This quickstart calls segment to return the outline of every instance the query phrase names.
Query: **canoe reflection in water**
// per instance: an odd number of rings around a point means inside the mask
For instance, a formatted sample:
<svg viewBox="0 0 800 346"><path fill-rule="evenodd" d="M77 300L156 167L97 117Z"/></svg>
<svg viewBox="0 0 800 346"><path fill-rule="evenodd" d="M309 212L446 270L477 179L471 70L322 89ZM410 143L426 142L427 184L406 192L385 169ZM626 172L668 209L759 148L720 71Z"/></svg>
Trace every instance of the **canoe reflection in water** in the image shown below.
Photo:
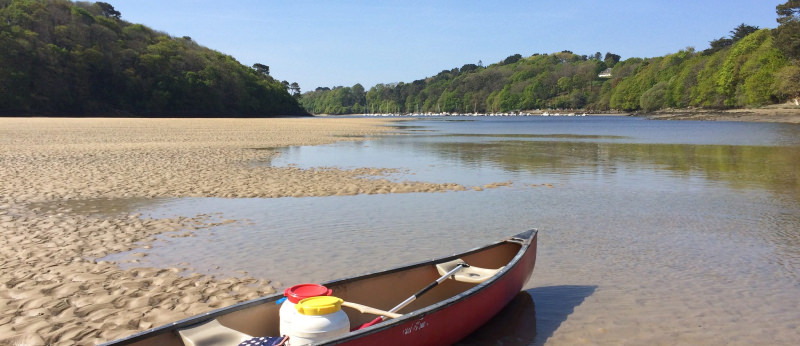
<svg viewBox="0 0 800 346"><path fill-rule="evenodd" d="M488 322L480 328L462 340L455 344L460 346L483 345L528 345L533 343L537 333L537 327L534 301L529 293L522 291L515 296L513 300Z"/></svg>
<svg viewBox="0 0 800 346"><path fill-rule="evenodd" d="M462 340L455 344L459 346L486 345L543 345L574 310L579 305L596 290L597 286L560 285L534 288L518 293L508 305L483 326Z"/></svg>

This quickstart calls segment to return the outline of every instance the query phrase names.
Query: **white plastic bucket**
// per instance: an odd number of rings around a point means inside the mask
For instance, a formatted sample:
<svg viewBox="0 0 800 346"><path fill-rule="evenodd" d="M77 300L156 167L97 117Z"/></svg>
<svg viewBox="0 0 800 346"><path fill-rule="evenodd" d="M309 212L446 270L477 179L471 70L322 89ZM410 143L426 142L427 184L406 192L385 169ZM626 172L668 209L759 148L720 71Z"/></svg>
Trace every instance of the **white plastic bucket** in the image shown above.
<svg viewBox="0 0 800 346"><path fill-rule="evenodd" d="M295 316L299 314L295 307L295 305L304 299L316 296L330 296L332 291L324 286L315 284L300 284L288 288L283 292L286 299L282 304L279 310L280 330L280 335L290 335L291 331L292 322Z"/></svg>
<svg viewBox="0 0 800 346"><path fill-rule="evenodd" d="M350 326L349 320L346 313L341 310L342 299L330 296L318 296L301 300L295 307L298 313L293 317L290 335L290 345L295 346L306 345L330 339L348 333Z"/></svg>
<svg viewBox="0 0 800 346"><path fill-rule="evenodd" d="M280 330L280 335L289 335L291 332L292 321L294 320L294 316L298 314L295 308L295 304L291 302L287 299L281 305L279 310Z"/></svg>

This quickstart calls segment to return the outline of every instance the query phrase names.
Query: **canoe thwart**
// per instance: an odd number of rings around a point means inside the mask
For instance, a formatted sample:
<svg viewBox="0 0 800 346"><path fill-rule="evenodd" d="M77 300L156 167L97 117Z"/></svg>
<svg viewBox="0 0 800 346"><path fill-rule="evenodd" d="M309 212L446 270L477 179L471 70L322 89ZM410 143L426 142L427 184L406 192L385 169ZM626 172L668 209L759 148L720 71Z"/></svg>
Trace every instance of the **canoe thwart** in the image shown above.
<svg viewBox="0 0 800 346"><path fill-rule="evenodd" d="M487 280L504 268L502 267L495 269L491 269L476 267L471 265L462 269L450 277L453 280L461 282L478 284ZM466 263L461 259L459 258L454 260L437 264L436 267L440 275L444 275L449 272L461 263Z"/></svg>
<svg viewBox="0 0 800 346"><path fill-rule="evenodd" d="M397 318L403 315L401 314L395 313L374 308L360 304L345 301L341 305L352 308L362 313L366 313L375 315L384 316L391 318Z"/></svg>
<svg viewBox="0 0 800 346"><path fill-rule="evenodd" d="M246 340L250 340L252 336L246 334L227 327L223 325L215 319L208 322L188 328L182 329L178 331L183 341L186 346L192 346L231 345L235 346Z"/></svg>

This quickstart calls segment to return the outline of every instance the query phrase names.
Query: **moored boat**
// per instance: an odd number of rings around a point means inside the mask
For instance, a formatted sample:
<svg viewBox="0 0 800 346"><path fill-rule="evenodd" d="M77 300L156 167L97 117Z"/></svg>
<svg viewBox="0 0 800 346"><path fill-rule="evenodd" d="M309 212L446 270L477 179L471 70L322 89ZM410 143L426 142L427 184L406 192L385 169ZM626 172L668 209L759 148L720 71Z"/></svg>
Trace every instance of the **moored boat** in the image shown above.
<svg viewBox="0 0 800 346"><path fill-rule="evenodd" d="M485 246L449 256L374 273L322 283L331 290L332 294L346 302L342 310L346 312L352 331L321 342L318 344L371 345L447 345L459 341L484 324L515 297L532 275L536 258L537 230L531 230ZM216 310L110 342L105 345L188 345L217 344L223 339L234 345L252 337L279 336L279 311L282 294L275 294ZM376 322L375 315L384 317ZM359 330L370 322L375 323Z"/></svg>

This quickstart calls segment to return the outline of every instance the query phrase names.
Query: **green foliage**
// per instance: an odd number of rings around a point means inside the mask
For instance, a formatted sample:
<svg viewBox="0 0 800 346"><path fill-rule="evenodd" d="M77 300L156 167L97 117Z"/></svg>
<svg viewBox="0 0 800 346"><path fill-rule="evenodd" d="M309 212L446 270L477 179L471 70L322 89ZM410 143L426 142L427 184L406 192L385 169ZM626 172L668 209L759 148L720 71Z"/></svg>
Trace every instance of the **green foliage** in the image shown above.
<svg viewBox="0 0 800 346"><path fill-rule="evenodd" d="M257 116L304 113L295 99L276 81L263 72L242 65L231 57L198 45L189 38L173 38L138 24L132 24L119 19L121 14L109 4L100 2L94 4L61 0L4 0L0 9L0 113L15 115L43 114L60 116L91 115L118 116L129 115L152 116Z"/></svg>
<svg viewBox="0 0 800 346"><path fill-rule="evenodd" d="M796 21L800 20L800 0L790 0L785 3L776 6L776 11L778 15L777 21L781 24L785 24L792 21Z"/></svg>
<svg viewBox="0 0 800 346"><path fill-rule="evenodd" d="M361 114L367 111L365 107L366 101L366 93L362 84L357 84L352 87L334 87L333 89L323 88L318 88L316 91L304 93L301 102L303 107L313 113L318 114Z"/></svg>
<svg viewBox="0 0 800 346"><path fill-rule="evenodd" d="M800 99L800 67L795 65L786 65L779 70L775 75L773 89L779 100L784 101L788 99Z"/></svg>
<svg viewBox="0 0 800 346"><path fill-rule="evenodd" d="M588 106L590 101L599 90L597 71L601 62L566 52L560 52L549 55L535 55L525 58L520 55L513 55L498 63L485 68L478 64L468 64L461 67L442 71L434 76L408 83L379 84L367 91L363 99L367 113L440 113L506 112L553 107L578 108ZM302 104L313 113L344 114L353 112L351 103L339 103L333 95L338 88L328 89L320 88L315 91L303 94Z"/></svg>
<svg viewBox="0 0 800 346"><path fill-rule="evenodd" d="M100 9L103 16L110 18L120 19L121 14L120 12L115 10L112 5L109 4L104 2L96 2L94 5Z"/></svg>
<svg viewBox="0 0 800 346"><path fill-rule="evenodd" d="M706 54L712 54L720 51L721 50L731 46L734 42L731 38L722 37L715 40L710 41L710 47L702 53Z"/></svg>
<svg viewBox="0 0 800 346"><path fill-rule="evenodd" d="M792 59L800 59L800 0L790 0L785 3L776 6L776 11L778 15L777 20L780 24L775 33L775 44L786 56Z"/></svg>
<svg viewBox="0 0 800 346"><path fill-rule="evenodd" d="M731 31L731 39L736 42L757 31L758 31L759 27L757 26L753 26L742 23Z"/></svg>
<svg viewBox="0 0 800 346"><path fill-rule="evenodd" d="M724 105L729 107L751 105L760 105L770 102L771 97L770 92L774 73L786 64L782 56L774 47L771 32L767 30L761 30L744 38L731 48L717 75L717 85L719 93L725 98Z"/></svg>
<svg viewBox="0 0 800 346"><path fill-rule="evenodd" d="M781 25L776 30L776 45L786 56L796 60L800 58L800 21L792 21Z"/></svg>
<svg viewBox="0 0 800 346"><path fill-rule="evenodd" d="M522 56L519 54L515 54L513 55L508 57L500 64L505 65L513 64L515 63L521 59L522 59Z"/></svg>
<svg viewBox="0 0 800 346"><path fill-rule="evenodd" d="M666 104L666 95L668 83L663 81L654 85L654 86L643 93L640 99L640 105L642 110L648 111L652 111L657 110L663 108Z"/></svg>
<svg viewBox="0 0 800 346"><path fill-rule="evenodd" d="M76 17L79 17L79 20L83 21L85 23L90 24L94 22L95 20L94 16L85 9L78 7L72 7L71 10L72 15Z"/></svg>
<svg viewBox="0 0 800 346"><path fill-rule="evenodd" d="M622 61L618 55L607 53L603 62L599 51L590 58L566 51L550 54L536 54L529 57L514 55L487 67L473 64L442 71L434 76L408 83L380 84L365 92L356 92L364 103L354 102L352 97L343 97L353 92L348 88L321 89L303 95L303 105L311 112L335 114L355 113L354 109L364 109L368 113L424 113L428 112L473 113L511 112L538 109L565 108L581 108L598 110L651 111L671 107L694 107L717 108L759 106L800 97L800 69L788 59L772 30L742 24L731 30L731 38L722 38L714 48L699 53L690 47L676 53L650 59L632 58ZM601 79L596 75L608 66L613 66L611 79Z"/></svg>
<svg viewBox="0 0 800 346"><path fill-rule="evenodd" d="M622 59L619 55L608 52L607 52L604 58L604 63L607 67L612 68ZM599 55L594 55L597 56Z"/></svg>

